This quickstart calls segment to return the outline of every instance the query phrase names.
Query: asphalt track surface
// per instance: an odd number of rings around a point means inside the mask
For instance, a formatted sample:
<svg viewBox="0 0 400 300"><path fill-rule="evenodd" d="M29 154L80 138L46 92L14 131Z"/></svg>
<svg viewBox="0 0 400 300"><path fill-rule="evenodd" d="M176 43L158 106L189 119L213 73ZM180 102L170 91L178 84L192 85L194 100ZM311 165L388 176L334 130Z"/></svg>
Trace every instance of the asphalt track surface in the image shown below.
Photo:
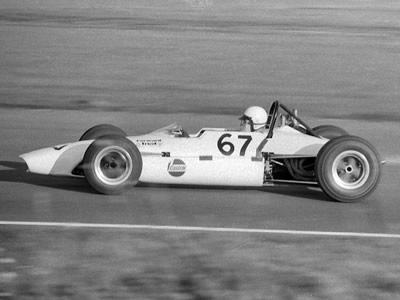
<svg viewBox="0 0 400 300"><path fill-rule="evenodd" d="M310 2L310 15L289 7L278 7L276 11L281 14L265 23L257 23L262 13L253 7L258 1L241 1L222 19L224 4L205 7L196 5L212 1L183 1L178 10L143 6L140 11L146 18L135 24L114 17L106 19L97 14L93 20L87 17L90 7L84 9L84 15L72 22L61 23L48 16L73 14L77 11L57 7L40 15L39 21L34 7L28 11L7 2L2 11L1 38L8 42L1 46L1 70L0 149L0 221L59 222L257 229L400 234L400 190L399 185L400 157L399 104L399 65L398 36L393 32L399 26L397 16L383 0L378 7L362 7L366 17L358 28L351 17L359 12L357 6L341 10L334 6L330 12L340 10L342 26L331 22L323 7L313 7L317 2ZM247 105L256 103L268 106L275 98L300 108L300 112L311 125L331 124L340 126L371 141L386 160L380 185L373 195L362 203L344 204L331 201L319 189L299 186L286 186L255 189L200 187L138 186L119 196L106 196L95 193L84 180L41 176L26 173L26 165L16 156L32 150L75 140L90 126L101 123L111 123L121 127L130 135L142 134L179 120L191 133L203 127L237 127L237 117ZM142 54L136 62L125 60L130 49ZM240 21L232 22L243 8L255 18L243 16ZM326 23L314 17L311 23L304 23L304 16L326 16ZM131 49L126 37L135 37L136 46ZM112 58L106 66L98 67L109 53ZM110 45L97 37L100 33L107 35ZM47 58L56 53L60 59L54 61ZM139 67L140 75L128 71ZM255 41L256 45L250 49L245 45ZM131 26L147 26L135 31ZM93 59L90 69L85 63ZM68 40L69 48L65 48L64 39ZM121 45L117 56L112 53ZM299 58L307 53L305 61ZM259 55L262 62L253 59ZM174 44L180 45L177 53ZM132 93L138 98L130 99ZM191 18L197 19L194 26ZM224 107L228 114L223 116Z"/></svg>

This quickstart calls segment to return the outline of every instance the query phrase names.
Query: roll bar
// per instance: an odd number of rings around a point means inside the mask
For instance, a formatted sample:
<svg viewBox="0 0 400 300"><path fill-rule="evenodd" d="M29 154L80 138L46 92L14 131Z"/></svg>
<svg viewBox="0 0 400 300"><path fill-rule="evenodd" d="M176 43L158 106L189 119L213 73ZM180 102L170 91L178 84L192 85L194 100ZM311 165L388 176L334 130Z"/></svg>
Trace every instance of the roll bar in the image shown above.
<svg viewBox="0 0 400 300"><path fill-rule="evenodd" d="M277 100L272 103L269 111L268 118L266 126L266 127L270 128L268 133L267 138L272 138L273 134L273 132L278 115L279 108L281 108L306 129L306 133L312 136L319 137L319 135L314 132L310 126L309 126L299 117L291 110L283 104Z"/></svg>

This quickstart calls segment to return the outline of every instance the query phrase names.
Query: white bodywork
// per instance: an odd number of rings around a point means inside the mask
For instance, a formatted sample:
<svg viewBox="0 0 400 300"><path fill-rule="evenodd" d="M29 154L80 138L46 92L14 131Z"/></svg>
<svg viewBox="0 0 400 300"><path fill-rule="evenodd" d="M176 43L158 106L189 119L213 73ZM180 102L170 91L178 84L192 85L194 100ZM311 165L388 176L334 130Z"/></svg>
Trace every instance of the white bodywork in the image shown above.
<svg viewBox="0 0 400 300"><path fill-rule="evenodd" d="M267 133L247 132L214 128L201 130L196 134L186 137L182 137L178 134L177 125L169 126L145 135L128 137L137 147L142 155L143 167L139 181L149 183L183 184L242 186L263 186L266 159L260 154L267 153L278 156L305 157L315 157L320 149L328 140L304 134L288 126L275 128L273 137L267 139ZM20 156L27 164L30 172L47 175L60 175L73 176L72 172L82 161L87 149L94 140L89 140L66 144L34 151Z"/></svg>

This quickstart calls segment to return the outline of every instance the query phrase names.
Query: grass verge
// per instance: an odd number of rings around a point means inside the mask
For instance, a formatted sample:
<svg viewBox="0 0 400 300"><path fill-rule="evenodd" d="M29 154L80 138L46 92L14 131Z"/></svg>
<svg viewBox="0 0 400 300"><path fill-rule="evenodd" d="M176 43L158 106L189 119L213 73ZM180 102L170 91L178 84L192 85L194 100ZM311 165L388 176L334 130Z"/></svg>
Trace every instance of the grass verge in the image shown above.
<svg viewBox="0 0 400 300"><path fill-rule="evenodd" d="M6 226L0 228L0 299L291 299L398 299L400 295L400 250L400 239L293 236L274 234L213 233L156 231L149 230L135 231L110 229L106 230L74 228L55 229L38 227L30 229Z"/></svg>

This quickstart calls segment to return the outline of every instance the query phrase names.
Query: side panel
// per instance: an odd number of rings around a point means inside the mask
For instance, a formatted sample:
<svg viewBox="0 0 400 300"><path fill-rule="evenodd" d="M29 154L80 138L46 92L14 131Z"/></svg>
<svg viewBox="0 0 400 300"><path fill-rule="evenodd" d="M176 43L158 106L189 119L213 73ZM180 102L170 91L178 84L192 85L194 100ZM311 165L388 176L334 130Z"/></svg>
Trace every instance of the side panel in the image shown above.
<svg viewBox="0 0 400 300"><path fill-rule="evenodd" d="M211 155L214 157L231 158L242 157L252 157L256 156L257 150L260 144L264 139L266 135L261 133L248 133L233 131L205 131L202 135L194 137L187 137L155 136L151 135L135 137L129 137L130 140L136 144L140 152L144 154L148 153L161 154L163 151L169 153L171 157L198 157L204 155Z"/></svg>
<svg viewBox="0 0 400 300"><path fill-rule="evenodd" d="M175 184L213 185L234 186L263 186L264 163L262 160L255 160L249 157L229 158L207 156L189 157L165 157L149 155L143 157L143 170L139 180L142 182L152 183Z"/></svg>
<svg viewBox="0 0 400 300"><path fill-rule="evenodd" d="M274 130L274 133L272 138L268 140L263 149L263 152L268 152L280 155L309 156L312 157L317 155L322 146L330 140L323 138L319 138L304 134L288 126L283 126L285 127L278 128Z"/></svg>

